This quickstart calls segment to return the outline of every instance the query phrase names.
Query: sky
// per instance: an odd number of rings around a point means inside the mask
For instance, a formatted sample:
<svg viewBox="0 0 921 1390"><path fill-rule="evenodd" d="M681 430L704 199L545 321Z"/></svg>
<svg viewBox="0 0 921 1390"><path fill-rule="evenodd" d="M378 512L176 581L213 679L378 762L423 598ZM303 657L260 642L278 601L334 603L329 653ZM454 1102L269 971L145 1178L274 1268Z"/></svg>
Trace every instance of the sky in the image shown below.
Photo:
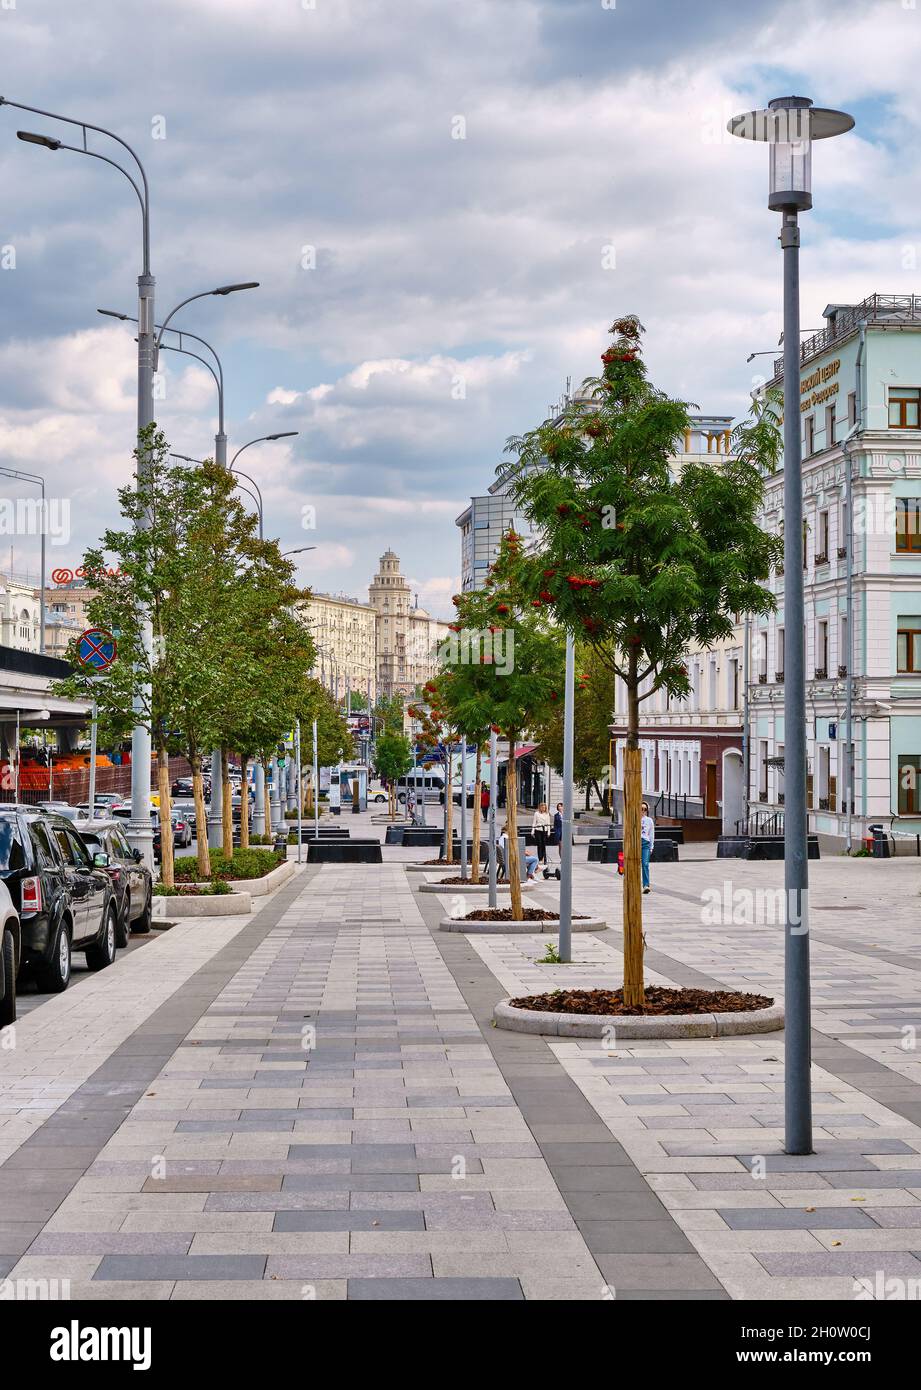
<svg viewBox="0 0 921 1390"><path fill-rule="evenodd" d="M724 133L727 117L791 92L856 115L855 131L813 149L814 209L803 217L802 327L821 328L823 306L880 293L921 292L919 207L921 0L776 0L770 7L731 0L156 0L0 0L0 93L10 100L112 129L135 149L149 177L158 317L188 296L228 282L259 281L258 290L192 303L174 321L211 342L223 360L229 454L264 434L297 429L298 438L253 446L239 462L263 489L266 531L288 547L316 546L297 560L301 583L363 598L383 550L393 547L422 605L445 617L460 580L459 512L492 482L508 438L540 424L566 385L595 372L613 318L636 312L646 327L645 354L653 381L706 413L742 415L771 357L745 358L776 347L782 321L778 215L767 210L767 152ZM45 117L0 106L0 467L41 475L63 518L47 567L71 569L118 515L116 489L130 480L136 416L136 356L132 326L98 316L97 307L134 315L141 249L138 201L123 176L102 161L17 141L17 128L81 142L80 132ZM214 453L215 382L196 360L164 352L156 415L176 452L202 458ZM0 476L0 571L38 572L38 542L10 506L31 487ZM128 158L116 143L92 134L89 148L110 158Z"/></svg>

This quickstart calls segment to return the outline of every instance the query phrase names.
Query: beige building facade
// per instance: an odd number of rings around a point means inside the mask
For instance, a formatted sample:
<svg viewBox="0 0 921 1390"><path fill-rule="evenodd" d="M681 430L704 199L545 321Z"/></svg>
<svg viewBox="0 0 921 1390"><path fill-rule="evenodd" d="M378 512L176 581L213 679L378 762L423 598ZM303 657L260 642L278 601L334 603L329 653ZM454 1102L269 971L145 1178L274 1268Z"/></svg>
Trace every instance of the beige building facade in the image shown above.
<svg viewBox="0 0 921 1390"><path fill-rule="evenodd" d="M369 600L378 618L378 653L377 676L380 693L386 696L399 693L412 696L417 688L433 676L437 668L437 648L448 632L447 624L433 617L414 600L410 585L401 572L399 557L389 548L380 558L379 568L369 587Z"/></svg>
<svg viewBox="0 0 921 1390"><path fill-rule="evenodd" d="M373 607L348 596L313 593L306 607L306 614L317 648L317 661L312 673L339 699L344 700L347 691L360 692L373 703L377 693L377 613Z"/></svg>

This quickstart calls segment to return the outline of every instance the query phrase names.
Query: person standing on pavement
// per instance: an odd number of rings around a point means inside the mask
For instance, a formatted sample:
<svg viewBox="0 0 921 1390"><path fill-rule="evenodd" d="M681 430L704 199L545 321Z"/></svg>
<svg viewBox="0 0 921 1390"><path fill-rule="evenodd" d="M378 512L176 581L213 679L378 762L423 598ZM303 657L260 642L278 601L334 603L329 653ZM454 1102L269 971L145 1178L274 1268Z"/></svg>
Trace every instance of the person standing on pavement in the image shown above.
<svg viewBox="0 0 921 1390"><path fill-rule="evenodd" d="M563 818L563 803L557 803L555 813L553 818L552 837L554 842L557 846L560 860L562 860Z"/></svg>
<svg viewBox="0 0 921 1390"><path fill-rule="evenodd" d="M416 810L416 798L414 790L409 790L406 799L406 806L410 821L413 826L417 825Z"/></svg>
<svg viewBox="0 0 921 1390"><path fill-rule="evenodd" d="M483 818L488 820L490 801L490 793L488 785L484 783L481 787L480 802L480 807Z"/></svg>
<svg viewBox="0 0 921 1390"><path fill-rule="evenodd" d="M649 813L648 803L643 802L641 808L641 852L642 874L642 893L647 894L651 891L650 884L650 860L655 838L655 829L654 822Z"/></svg>
<svg viewBox="0 0 921 1390"><path fill-rule="evenodd" d="M538 862L546 866L547 858L547 841L551 828L551 820L546 803L541 802L534 814L531 828L535 839L537 851Z"/></svg>

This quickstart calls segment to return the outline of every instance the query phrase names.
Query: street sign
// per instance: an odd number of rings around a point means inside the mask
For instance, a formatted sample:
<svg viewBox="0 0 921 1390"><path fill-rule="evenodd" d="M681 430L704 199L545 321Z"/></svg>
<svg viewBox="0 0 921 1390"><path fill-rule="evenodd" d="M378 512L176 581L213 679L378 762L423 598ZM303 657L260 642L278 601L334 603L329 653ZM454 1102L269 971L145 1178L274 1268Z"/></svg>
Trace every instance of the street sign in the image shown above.
<svg viewBox="0 0 921 1390"><path fill-rule="evenodd" d="M111 632L97 628L92 628L83 632L79 640L77 658L81 665L97 671L103 671L112 665L117 655L117 643Z"/></svg>

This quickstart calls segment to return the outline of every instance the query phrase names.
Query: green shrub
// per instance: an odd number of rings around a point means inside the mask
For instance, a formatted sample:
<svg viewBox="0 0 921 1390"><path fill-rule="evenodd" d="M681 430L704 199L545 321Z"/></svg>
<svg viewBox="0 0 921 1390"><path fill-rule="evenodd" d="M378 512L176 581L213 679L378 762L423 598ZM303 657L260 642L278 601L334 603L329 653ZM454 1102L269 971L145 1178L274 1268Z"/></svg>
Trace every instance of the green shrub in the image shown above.
<svg viewBox="0 0 921 1390"><path fill-rule="evenodd" d="M213 849L210 856L212 882L233 879L255 879L263 876L278 866L283 859L270 850L250 847L246 849L236 848L228 861L221 849ZM198 881L197 856L180 856L175 859L175 879L185 883Z"/></svg>
<svg viewBox="0 0 921 1390"><path fill-rule="evenodd" d="M179 895L179 891L176 887L166 885L162 883L157 883L153 885L152 891L154 895L167 897Z"/></svg>

